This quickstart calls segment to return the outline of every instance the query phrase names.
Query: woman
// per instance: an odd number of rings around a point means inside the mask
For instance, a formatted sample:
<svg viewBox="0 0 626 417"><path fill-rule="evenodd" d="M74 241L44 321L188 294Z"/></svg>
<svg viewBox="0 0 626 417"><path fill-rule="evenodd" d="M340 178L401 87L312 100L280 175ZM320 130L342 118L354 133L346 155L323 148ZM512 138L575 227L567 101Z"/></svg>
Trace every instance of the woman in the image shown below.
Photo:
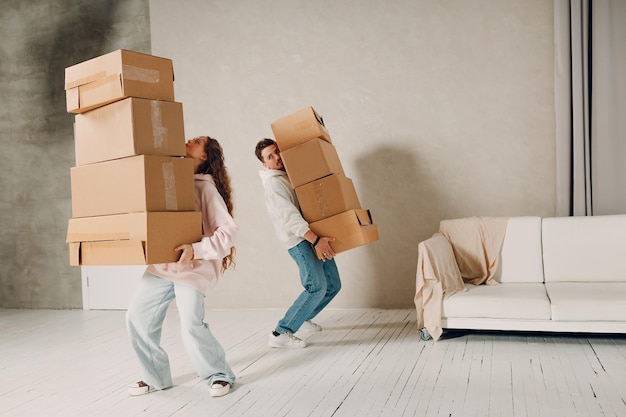
<svg viewBox="0 0 626 417"><path fill-rule="evenodd" d="M176 297L180 320L182 341L189 357L201 380L206 381L210 388L210 395L216 397L226 395L234 382L235 376L225 360L225 352L204 322L204 297L217 282L224 270L234 265L234 241L238 228L232 217L233 208L231 198L230 180L225 166L222 148L216 140L206 136L190 139L186 145L186 154L194 160L196 208L203 215L203 239L199 242L177 246L174 251L182 251L178 262L165 264L149 265L131 301L126 317L128 333L142 369L143 379L129 386L129 395L141 395L172 387L171 373L167 354L160 345L161 329L169 304Z"/></svg>

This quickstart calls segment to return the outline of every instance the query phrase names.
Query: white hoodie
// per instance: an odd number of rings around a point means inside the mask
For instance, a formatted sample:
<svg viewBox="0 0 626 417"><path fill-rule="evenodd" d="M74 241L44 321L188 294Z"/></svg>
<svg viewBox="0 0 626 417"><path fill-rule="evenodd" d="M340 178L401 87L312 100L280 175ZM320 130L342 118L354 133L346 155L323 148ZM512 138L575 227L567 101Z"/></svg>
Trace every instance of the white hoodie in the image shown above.
<svg viewBox="0 0 626 417"><path fill-rule="evenodd" d="M292 248L304 240L304 235L309 229L309 225L302 216L298 200L285 172L281 170L276 170L264 169L259 172L265 191L265 198L266 206L273 223L279 239L284 242L288 248Z"/></svg>
<svg viewBox="0 0 626 417"><path fill-rule="evenodd" d="M155 264L148 266L148 271L162 278L187 284L207 295L210 289L215 286L221 274L221 260L229 254L238 233L238 226L230 215L223 199L216 188L214 180L210 174L195 174L195 200L196 210L202 212L202 218L203 236L201 241L192 243L195 259L183 266L177 263Z"/></svg>

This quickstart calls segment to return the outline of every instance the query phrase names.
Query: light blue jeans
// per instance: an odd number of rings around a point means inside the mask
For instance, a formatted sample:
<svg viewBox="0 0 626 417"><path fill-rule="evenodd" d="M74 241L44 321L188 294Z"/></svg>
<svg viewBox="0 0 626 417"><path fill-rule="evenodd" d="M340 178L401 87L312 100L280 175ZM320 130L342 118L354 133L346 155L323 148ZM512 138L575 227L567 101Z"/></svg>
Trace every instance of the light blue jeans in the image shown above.
<svg viewBox="0 0 626 417"><path fill-rule="evenodd" d="M158 277L146 271L139 283L129 306L126 316L127 329L134 350L139 360L144 382L159 389L165 389L173 386L168 355L160 345L162 327L169 304L176 298L180 322L182 342L193 366L201 379L210 385L217 380L228 381L231 385L236 378L226 361L224 350L205 323L204 296L195 288Z"/></svg>
<svg viewBox="0 0 626 417"><path fill-rule="evenodd" d="M334 259L323 261L318 259L313 248L308 241L303 241L287 251L298 266L300 273L300 277L304 290L298 297L279 322L275 330L279 333L289 332L294 333L300 328L304 321L313 319L336 295L341 288L339 273Z"/></svg>

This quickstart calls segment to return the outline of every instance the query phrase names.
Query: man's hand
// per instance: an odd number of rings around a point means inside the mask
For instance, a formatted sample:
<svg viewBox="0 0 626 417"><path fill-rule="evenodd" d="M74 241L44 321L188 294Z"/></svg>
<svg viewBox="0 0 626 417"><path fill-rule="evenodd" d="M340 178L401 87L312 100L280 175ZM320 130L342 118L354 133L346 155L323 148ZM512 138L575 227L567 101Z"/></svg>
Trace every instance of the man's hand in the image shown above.
<svg viewBox="0 0 626 417"><path fill-rule="evenodd" d="M309 230L305 233L304 238L309 242L310 242L314 249L319 260L324 260L331 259L336 255L329 243L336 239L333 237L327 237L317 236L313 231Z"/></svg>
<svg viewBox="0 0 626 417"><path fill-rule="evenodd" d="M188 263L194 259L194 253L193 246L190 244L183 244L173 249L175 250L173 251L181 251L182 249L182 252L179 259L177 263L183 265L187 264Z"/></svg>
<svg viewBox="0 0 626 417"><path fill-rule="evenodd" d="M333 237L321 237L318 243L315 247L316 253L319 259L326 260L330 260L336 255L334 251L330 245L330 243L336 239Z"/></svg>

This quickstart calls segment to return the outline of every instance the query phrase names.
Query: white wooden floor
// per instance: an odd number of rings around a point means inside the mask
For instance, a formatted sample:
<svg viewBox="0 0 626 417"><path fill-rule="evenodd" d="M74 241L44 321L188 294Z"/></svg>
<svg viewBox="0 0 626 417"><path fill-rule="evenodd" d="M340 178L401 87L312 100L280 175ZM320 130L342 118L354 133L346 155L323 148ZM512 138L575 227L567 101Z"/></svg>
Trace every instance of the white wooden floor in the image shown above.
<svg viewBox="0 0 626 417"><path fill-rule="evenodd" d="M0 310L0 416L92 417L147 416L478 416L626 416L626 336L484 333L446 333L438 343L421 341L415 327L414 310L326 310L316 320L325 328L323 332L306 335L310 346L302 350L278 350L267 347L267 335L283 312L271 310L208 311L207 321L227 351L227 357L238 379L230 394L220 398L210 398L207 387L200 384L186 357L179 339L176 310L171 308L164 328L163 345L170 354L175 388L141 397L128 397L126 385L138 379L137 366L125 332L123 311Z"/></svg>

